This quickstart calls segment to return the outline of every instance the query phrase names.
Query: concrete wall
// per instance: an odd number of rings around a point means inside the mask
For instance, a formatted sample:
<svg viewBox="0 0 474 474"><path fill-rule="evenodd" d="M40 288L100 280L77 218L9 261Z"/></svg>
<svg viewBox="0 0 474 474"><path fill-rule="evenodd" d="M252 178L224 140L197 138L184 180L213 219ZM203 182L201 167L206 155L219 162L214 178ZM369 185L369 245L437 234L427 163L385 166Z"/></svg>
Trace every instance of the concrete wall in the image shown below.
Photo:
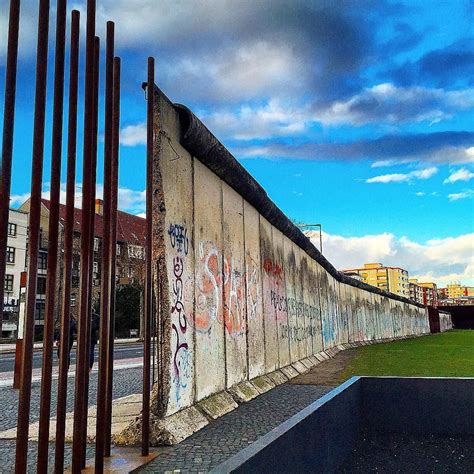
<svg viewBox="0 0 474 474"><path fill-rule="evenodd" d="M304 248L281 226L275 225L223 176L212 171L203 159L196 158L181 144L186 125L175 108L161 92L156 90L154 171L155 177L154 228L158 245L153 245L157 264L156 304L159 314L159 326L164 333L161 337L158 366L159 416L170 415L211 395L340 344L351 342L429 333L426 309L394 298L339 275L322 256L320 262L314 248ZM252 179L243 171L239 171L243 181Z"/></svg>

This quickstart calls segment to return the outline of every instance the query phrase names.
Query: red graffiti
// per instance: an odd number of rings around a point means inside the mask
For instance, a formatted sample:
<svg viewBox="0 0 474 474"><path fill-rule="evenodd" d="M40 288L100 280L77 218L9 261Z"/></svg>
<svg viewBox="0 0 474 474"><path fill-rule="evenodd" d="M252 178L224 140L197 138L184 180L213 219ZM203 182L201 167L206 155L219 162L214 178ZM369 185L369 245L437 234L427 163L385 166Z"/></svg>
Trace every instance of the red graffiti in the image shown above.
<svg viewBox="0 0 474 474"><path fill-rule="evenodd" d="M269 259L268 258L264 260L263 267L266 273L280 280L283 278L283 270L281 266L273 262Z"/></svg>

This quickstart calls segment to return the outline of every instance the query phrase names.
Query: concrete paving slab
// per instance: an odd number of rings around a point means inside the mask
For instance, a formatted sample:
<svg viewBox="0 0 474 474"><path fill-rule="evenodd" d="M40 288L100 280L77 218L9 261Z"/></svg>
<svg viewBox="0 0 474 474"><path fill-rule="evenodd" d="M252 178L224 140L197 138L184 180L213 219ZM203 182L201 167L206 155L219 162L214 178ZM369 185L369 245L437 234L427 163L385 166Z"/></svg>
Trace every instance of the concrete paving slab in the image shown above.
<svg viewBox="0 0 474 474"><path fill-rule="evenodd" d="M297 361L293 363L292 362L292 367L296 370L301 374L308 372L308 370L310 369L300 362L302 361Z"/></svg>
<svg viewBox="0 0 474 474"><path fill-rule="evenodd" d="M235 400L239 403L247 402L258 396L259 394L258 390L248 381L244 381L230 388L229 391Z"/></svg>
<svg viewBox="0 0 474 474"><path fill-rule="evenodd" d="M238 405L229 393L223 391L198 402L198 407L208 415L212 419L216 419L235 409Z"/></svg>
<svg viewBox="0 0 474 474"><path fill-rule="evenodd" d="M275 385L267 376L263 375L252 380L251 382L259 392L261 394L262 394L270 390L275 387Z"/></svg>
<svg viewBox="0 0 474 474"><path fill-rule="evenodd" d="M268 377L276 384L274 385L279 385L287 382L288 381L288 377L282 372L279 370L278 370L268 374Z"/></svg>
<svg viewBox="0 0 474 474"><path fill-rule="evenodd" d="M293 378L298 376L299 374L300 373L296 370L290 365L280 369L283 374L291 380Z"/></svg>

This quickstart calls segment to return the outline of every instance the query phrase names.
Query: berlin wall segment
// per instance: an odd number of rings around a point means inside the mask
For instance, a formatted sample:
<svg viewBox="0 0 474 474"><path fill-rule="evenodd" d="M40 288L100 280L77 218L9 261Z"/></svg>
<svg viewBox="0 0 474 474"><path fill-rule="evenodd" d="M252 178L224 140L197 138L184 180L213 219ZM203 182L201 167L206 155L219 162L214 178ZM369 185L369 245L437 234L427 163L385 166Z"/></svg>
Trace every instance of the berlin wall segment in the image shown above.
<svg viewBox="0 0 474 474"><path fill-rule="evenodd" d="M341 275L269 199L265 192L193 114L186 107L173 105L156 86L153 207L154 235L155 294L159 329L157 377L152 397L152 409L155 419L164 419L190 407L207 398L325 351L335 353L349 344L429 332L426 309Z"/></svg>

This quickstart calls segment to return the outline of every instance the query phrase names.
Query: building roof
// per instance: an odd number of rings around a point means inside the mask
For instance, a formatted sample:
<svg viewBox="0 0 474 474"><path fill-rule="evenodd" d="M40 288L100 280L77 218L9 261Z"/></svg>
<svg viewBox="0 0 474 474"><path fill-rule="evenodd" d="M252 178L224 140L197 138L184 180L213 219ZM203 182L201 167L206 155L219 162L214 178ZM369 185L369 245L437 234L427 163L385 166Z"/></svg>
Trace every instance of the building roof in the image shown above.
<svg viewBox="0 0 474 474"><path fill-rule="evenodd" d="M132 244L144 246L146 241L146 220L141 217L118 210L117 213L117 241L130 243ZM95 237L103 237L104 220L102 215L95 213ZM82 209L76 208L74 210L74 231L81 234L82 228ZM66 206L60 203L60 220L63 226L66 218ZM42 199L43 204L49 211L50 201L46 199Z"/></svg>

